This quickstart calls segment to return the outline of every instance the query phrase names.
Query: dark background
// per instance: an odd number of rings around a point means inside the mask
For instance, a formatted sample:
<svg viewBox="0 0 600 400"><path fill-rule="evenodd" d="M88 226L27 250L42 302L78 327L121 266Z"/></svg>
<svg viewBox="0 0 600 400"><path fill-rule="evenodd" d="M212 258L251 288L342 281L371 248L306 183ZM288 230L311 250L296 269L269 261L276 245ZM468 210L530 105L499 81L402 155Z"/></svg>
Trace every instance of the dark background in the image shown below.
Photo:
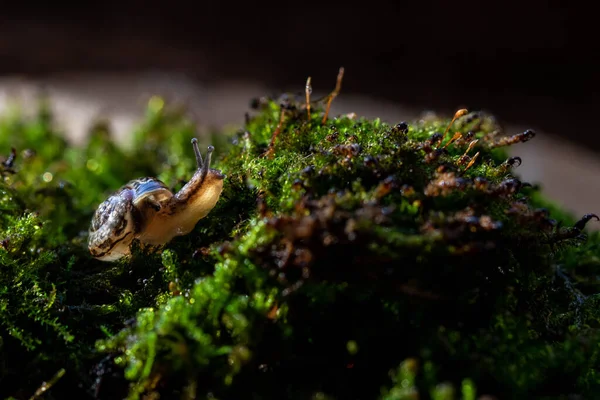
<svg viewBox="0 0 600 400"><path fill-rule="evenodd" d="M415 107L451 112L462 106L491 111L505 122L520 123L560 135L600 151L596 122L600 109L600 62L598 58L598 29L592 4L586 9L579 3L530 1L493 3L482 1L373 1L357 3L323 4L295 1L230 3L166 1L159 3L136 1L35 5L4 4L0 18L0 74L39 77L59 73L103 71L110 72L155 69L183 72L204 82L217 84L228 79L246 79L281 89L302 88L307 76L312 75L314 89L327 90L333 88L339 65L347 68L342 92L375 96Z"/></svg>

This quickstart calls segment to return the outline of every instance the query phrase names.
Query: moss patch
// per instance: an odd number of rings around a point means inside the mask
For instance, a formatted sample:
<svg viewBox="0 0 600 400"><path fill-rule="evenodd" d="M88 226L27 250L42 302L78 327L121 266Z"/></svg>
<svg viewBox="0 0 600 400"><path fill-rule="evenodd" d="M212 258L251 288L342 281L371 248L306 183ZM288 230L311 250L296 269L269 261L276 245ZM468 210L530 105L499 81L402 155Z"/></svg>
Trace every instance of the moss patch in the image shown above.
<svg viewBox="0 0 600 400"><path fill-rule="evenodd" d="M158 97L151 100L128 152L113 145L107 124L97 122L85 147L70 147L55 130L51 115L43 104L33 120L14 113L0 119L0 151L7 155L1 167L0 200L0 397L30 398L44 382L56 377L45 398L115 398L321 399L382 398L474 399L483 394L514 398L558 397L573 394L588 396L600 389L598 285L600 235L581 232L591 215L580 221L547 204L536 188L523 183L512 173L522 160L507 158L504 147L533 138L533 131L507 138L491 116L474 112L460 116L445 134L450 119L434 119L391 125L350 115L324 119L323 103L313 103L309 114L302 97L257 98L242 130L200 139L216 146L214 166L227 174L222 200L191 234L177 238L160 251L146 252L135 246L132 257L111 264L95 260L87 253L87 229L96 206L121 185L140 176L156 176L176 191L191 177L195 163L190 141L196 132L183 110L167 107Z"/></svg>

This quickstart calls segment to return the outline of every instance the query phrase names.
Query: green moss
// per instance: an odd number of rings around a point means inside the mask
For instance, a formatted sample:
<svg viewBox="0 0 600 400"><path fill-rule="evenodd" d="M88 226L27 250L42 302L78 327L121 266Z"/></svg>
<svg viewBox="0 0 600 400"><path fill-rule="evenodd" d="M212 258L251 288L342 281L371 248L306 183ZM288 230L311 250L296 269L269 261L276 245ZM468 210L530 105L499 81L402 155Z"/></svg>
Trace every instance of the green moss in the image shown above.
<svg viewBox="0 0 600 400"><path fill-rule="evenodd" d="M85 147L70 146L57 131L45 106L33 120L17 114L0 119L0 151L17 155L3 162L0 189L0 397L28 398L54 376L47 398L62 398L75 392L79 398L232 398L281 399L405 398L472 399L484 394L515 398L589 396L600 389L598 282L600 235L582 233L584 224L546 201L537 188L522 184L512 173L517 164L507 157L504 146L531 139L530 132L507 139L491 116L475 112L460 117L444 137L449 119L436 119L391 125L379 121L340 115L322 124L323 110L315 103L309 119L302 103L289 96L278 99L261 98L241 131L223 133L200 140L216 147L214 166L227 174L223 195L214 210L187 236L179 237L157 252L144 251L135 243L132 257L113 263L98 262L87 253L87 229L96 206L123 183L140 176L155 176L178 191L196 168L190 142L196 129L183 110L168 107L155 96L133 136L132 148L120 149L112 143L107 123L96 122Z"/></svg>

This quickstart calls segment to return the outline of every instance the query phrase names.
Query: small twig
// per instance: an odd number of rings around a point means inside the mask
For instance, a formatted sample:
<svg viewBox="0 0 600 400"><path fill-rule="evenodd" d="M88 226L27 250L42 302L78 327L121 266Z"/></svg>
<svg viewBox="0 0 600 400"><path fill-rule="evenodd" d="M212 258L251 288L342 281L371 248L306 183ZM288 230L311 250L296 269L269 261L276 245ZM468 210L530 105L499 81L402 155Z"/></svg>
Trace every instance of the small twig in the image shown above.
<svg viewBox="0 0 600 400"><path fill-rule="evenodd" d="M34 400L38 398L47 391L61 378L63 377L66 372L65 368L61 368L48 382L43 382L39 388L36 391L30 398L29 400Z"/></svg>
<svg viewBox="0 0 600 400"><path fill-rule="evenodd" d="M311 77L308 77L306 83L305 89L306 101L306 105L308 120L310 121L311 116L310 111L310 96L312 92L311 79Z"/></svg>
<svg viewBox="0 0 600 400"><path fill-rule="evenodd" d="M330 109L331 104L333 100L339 93L341 89L342 82L344 73L344 68L340 67L337 78L336 85L335 89L328 95L328 99L326 108L325 113L322 120L322 124L325 124L327 120Z"/></svg>
<svg viewBox="0 0 600 400"><path fill-rule="evenodd" d="M264 154L267 156L271 156L273 151L275 142L277 137L280 133L282 129L285 114L285 110L282 106L279 121L277 126L273 134L267 152Z"/></svg>
<svg viewBox="0 0 600 400"><path fill-rule="evenodd" d="M477 152L467 165L463 173L465 172L473 166L480 153L481 152Z"/></svg>
<svg viewBox="0 0 600 400"><path fill-rule="evenodd" d="M463 116L468 113L468 110L466 109L459 109L455 114L453 118L447 127L442 137L442 141L445 139L446 135L457 118Z"/></svg>
<svg viewBox="0 0 600 400"><path fill-rule="evenodd" d="M460 132L456 132L452 138L446 144L443 148L445 149L446 148L455 141L461 138L462 138L462 134Z"/></svg>

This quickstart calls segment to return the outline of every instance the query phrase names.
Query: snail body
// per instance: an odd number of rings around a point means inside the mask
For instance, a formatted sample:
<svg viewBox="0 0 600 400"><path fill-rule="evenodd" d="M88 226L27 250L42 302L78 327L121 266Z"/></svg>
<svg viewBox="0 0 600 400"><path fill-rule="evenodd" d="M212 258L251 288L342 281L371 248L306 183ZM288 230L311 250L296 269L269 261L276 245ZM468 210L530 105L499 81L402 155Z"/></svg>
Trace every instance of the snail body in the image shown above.
<svg viewBox="0 0 600 400"><path fill-rule="evenodd" d="M225 176L218 170L210 168L211 156L214 148L209 145L205 161L201 155L195 137L191 142L196 156L197 170L189 181L175 194L160 180L150 177L136 179L129 182L100 204L93 217L89 232L88 248L92 256L103 261L115 261L130 254L130 247L133 240L138 239L141 244L155 246L166 244L175 237L188 234L193 230L199 220L205 217L213 209L220 197Z"/></svg>

